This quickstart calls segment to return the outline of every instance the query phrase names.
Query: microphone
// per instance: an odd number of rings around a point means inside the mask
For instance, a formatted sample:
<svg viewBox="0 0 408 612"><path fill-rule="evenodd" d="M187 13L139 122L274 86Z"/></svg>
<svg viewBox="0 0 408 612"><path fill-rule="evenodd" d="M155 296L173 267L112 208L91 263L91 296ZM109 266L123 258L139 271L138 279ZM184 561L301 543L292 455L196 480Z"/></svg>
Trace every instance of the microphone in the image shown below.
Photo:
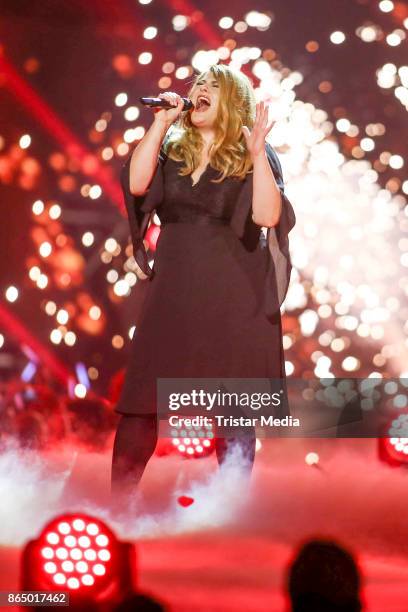
<svg viewBox="0 0 408 612"><path fill-rule="evenodd" d="M139 99L142 104L149 107L154 108L162 108L166 109L175 108L174 106L170 104L167 100L161 98L149 97L140 97ZM183 103L184 101L183 111L191 109L194 106L192 102L189 98L182 97Z"/></svg>

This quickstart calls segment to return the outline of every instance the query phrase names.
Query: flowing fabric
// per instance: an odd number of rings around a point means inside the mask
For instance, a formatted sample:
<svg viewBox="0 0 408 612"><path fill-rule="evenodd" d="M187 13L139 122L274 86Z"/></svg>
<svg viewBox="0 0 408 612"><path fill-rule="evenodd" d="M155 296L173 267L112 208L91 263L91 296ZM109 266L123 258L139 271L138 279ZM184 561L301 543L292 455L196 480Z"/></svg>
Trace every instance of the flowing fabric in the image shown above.
<svg viewBox="0 0 408 612"><path fill-rule="evenodd" d="M287 235L295 221L292 207L284 194L281 167L272 146L267 145L266 153L283 198L282 212L278 225L268 230L265 241L261 228L252 221L252 201L253 175L249 172L244 179L229 177L216 184L219 172L209 164L194 185L190 175L179 175L183 163L166 156L162 148L148 191L142 196L132 196L129 185L130 155L123 168L121 178L130 224L136 262L148 278L143 281L146 292L132 341L131 352L121 397L116 411L125 414L152 414L157 410L156 381L163 378L213 378L227 380L264 379L285 379L285 369L280 308L286 293L291 270ZM161 226L152 269L143 240L153 210L160 217ZM282 404L280 414L287 414L287 408Z"/></svg>
<svg viewBox="0 0 408 612"><path fill-rule="evenodd" d="M270 143L266 143L266 154L282 198L282 211L278 224L274 227L267 229L266 240L270 255L267 273L265 278L264 309L267 317L273 317L280 310L288 290L292 266L289 248L289 234L296 222L296 217L291 203L284 192L284 183L282 169L278 156ZM134 196L130 191L129 185L131 153L128 157L121 171L121 183L130 226L134 256L137 264L148 278L146 282L154 277L154 267L150 267L146 250L143 240L153 211L159 207L164 197L164 176L163 167L167 160L167 156L162 148L159 153L157 166L149 187L145 194L141 196ZM231 228L240 239L245 240L245 236L253 230L252 214L253 175L251 171L244 179L241 191L236 203L235 209L230 221Z"/></svg>

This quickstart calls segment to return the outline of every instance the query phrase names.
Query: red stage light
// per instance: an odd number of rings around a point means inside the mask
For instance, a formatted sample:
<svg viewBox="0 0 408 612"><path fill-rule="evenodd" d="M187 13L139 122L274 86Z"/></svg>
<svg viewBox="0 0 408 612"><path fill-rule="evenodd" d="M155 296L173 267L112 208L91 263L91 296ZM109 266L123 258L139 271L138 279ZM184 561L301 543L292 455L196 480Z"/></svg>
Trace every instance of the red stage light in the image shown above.
<svg viewBox="0 0 408 612"><path fill-rule="evenodd" d="M172 427L171 433L172 435L172 444L174 448L178 452L183 456L189 458L197 458L207 456L213 452L215 439L214 436L213 427L210 425L198 428L191 425L189 426L183 426L182 428Z"/></svg>
<svg viewBox="0 0 408 612"><path fill-rule="evenodd" d="M42 566L49 579L50 584L66 585L69 589L77 589L82 586L86 588L100 586L103 580L109 579L110 574L111 554L109 549L100 547L109 547L115 540L114 536L106 526L96 523L93 519L87 520L74 516L70 519L57 520L47 526L40 538L41 554L44 558L53 560L47 562ZM107 561L101 561L99 555L99 563L95 562L100 551L105 555ZM81 560L83 556L86 560Z"/></svg>
<svg viewBox="0 0 408 612"><path fill-rule="evenodd" d="M131 544L119 542L111 530L101 520L82 514L69 514L52 520L43 530L38 539L27 543L23 555L22 590L41 590L70 591L70 600L73 606L85 600L114 602L122 600L125 594L133 591L132 578L134 562L134 549Z"/></svg>
<svg viewBox="0 0 408 612"><path fill-rule="evenodd" d="M398 414L392 421L387 428L385 437L379 438L379 455L381 459L394 466L399 466L403 465L408 466L408 414Z"/></svg>
<svg viewBox="0 0 408 612"><path fill-rule="evenodd" d="M155 454L159 456L165 456L175 452L186 458L196 458L205 457L211 454L215 448L215 439L212 425L205 427L184 426L182 427L172 426L170 431L171 437L160 437L156 446Z"/></svg>

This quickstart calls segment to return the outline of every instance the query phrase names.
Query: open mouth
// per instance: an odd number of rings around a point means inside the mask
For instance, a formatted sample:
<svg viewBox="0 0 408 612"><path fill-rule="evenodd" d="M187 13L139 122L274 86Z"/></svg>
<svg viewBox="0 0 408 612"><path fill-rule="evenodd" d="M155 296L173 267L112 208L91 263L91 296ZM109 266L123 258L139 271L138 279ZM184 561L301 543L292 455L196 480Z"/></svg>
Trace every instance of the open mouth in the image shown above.
<svg viewBox="0 0 408 612"><path fill-rule="evenodd" d="M199 96L196 103L195 107L195 111L200 112L205 111L211 104L210 100L207 97L203 96Z"/></svg>

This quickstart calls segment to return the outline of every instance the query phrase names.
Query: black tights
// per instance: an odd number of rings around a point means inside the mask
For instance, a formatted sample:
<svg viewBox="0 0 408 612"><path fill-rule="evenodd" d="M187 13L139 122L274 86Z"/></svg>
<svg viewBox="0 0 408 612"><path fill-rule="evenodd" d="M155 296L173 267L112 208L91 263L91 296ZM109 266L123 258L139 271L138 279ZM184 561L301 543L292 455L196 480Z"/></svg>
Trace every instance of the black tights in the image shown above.
<svg viewBox="0 0 408 612"><path fill-rule="evenodd" d="M157 414L147 415L122 415L117 428L113 449L112 466L112 492L125 492L126 487L130 493L136 487L140 480L147 464L155 449L157 441ZM219 466L225 461L227 454L233 444L239 445L246 462L247 472L251 473L255 455L255 432L254 428L248 428L248 434L244 436L225 438L216 438L215 443L216 454Z"/></svg>

